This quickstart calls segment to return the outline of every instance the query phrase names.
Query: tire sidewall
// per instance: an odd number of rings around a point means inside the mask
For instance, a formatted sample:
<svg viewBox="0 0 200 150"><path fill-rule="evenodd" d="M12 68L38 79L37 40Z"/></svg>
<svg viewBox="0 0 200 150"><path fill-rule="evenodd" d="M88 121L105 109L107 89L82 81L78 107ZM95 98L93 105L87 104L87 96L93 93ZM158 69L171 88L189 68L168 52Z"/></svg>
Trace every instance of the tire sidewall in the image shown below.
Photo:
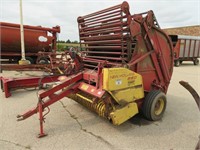
<svg viewBox="0 0 200 150"><path fill-rule="evenodd" d="M161 119L165 111L167 103L166 99L166 95L165 97L164 93L160 92L159 94L155 96L153 102L152 100L151 109L150 111L152 120L156 121ZM164 102L164 107L161 113L158 115L155 114L155 106L158 101L161 97L162 98Z"/></svg>
<svg viewBox="0 0 200 150"><path fill-rule="evenodd" d="M197 59L194 60L194 65L198 65L199 64L199 60Z"/></svg>

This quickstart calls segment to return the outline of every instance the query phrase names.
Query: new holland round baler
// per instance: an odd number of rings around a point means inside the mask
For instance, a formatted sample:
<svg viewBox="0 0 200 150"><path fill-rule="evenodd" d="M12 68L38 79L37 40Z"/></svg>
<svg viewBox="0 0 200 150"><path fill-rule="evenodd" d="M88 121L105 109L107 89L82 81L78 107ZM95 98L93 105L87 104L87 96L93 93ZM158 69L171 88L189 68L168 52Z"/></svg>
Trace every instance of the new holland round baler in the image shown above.
<svg viewBox="0 0 200 150"><path fill-rule="evenodd" d="M166 107L166 95L172 74L173 70L173 50L172 43L168 36L162 31L152 10L144 13L131 15L129 11L129 5L126 1L121 4L86 15L78 17L78 25L80 41L80 44L83 50L81 55L72 50L69 53L74 63L74 68L72 68L72 74L61 79L61 83L51 89L41 93L38 96L38 105L32 109L21 115L18 115L18 120L23 120L38 112L39 112L40 124L40 137L44 136L43 125L44 117L43 112L47 107L65 97L70 98L83 105L89 109L95 112L99 115L107 119L115 125L119 125L126 121L141 111L147 119L155 121L161 119Z"/></svg>

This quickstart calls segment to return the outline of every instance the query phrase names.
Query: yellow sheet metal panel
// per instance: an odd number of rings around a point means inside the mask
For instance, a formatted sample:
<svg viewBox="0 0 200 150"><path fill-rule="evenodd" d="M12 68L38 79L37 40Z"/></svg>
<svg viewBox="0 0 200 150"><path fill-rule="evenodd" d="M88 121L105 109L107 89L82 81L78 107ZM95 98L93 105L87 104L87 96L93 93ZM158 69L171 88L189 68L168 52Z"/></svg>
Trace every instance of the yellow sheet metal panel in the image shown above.
<svg viewBox="0 0 200 150"><path fill-rule="evenodd" d="M103 89L106 90L108 89L108 85L109 83L108 81L109 77L108 79L109 75L109 69L105 68L103 70Z"/></svg>
<svg viewBox="0 0 200 150"><path fill-rule="evenodd" d="M126 88L131 87L142 84L142 76L128 69L124 68L104 68L103 71L103 89L108 91L112 91Z"/></svg>
<svg viewBox="0 0 200 150"><path fill-rule="evenodd" d="M112 94L115 98L114 98L118 103L123 105L123 104L131 102L135 100L140 99L144 97L144 91L142 85L139 85L139 86L128 88L126 89L113 91L111 92Z"/></svg>
<svg viewBox="0 0 200 150"><path fill-rule="evenodd" d="M138 109L137 104L133 102L134 103L130 103L125 106L110 113L110 117L114 125L119 125L121 124L132 117L138 113Z"/></svg>
<svg viewBox="0 0 200 150"><path fill-rule="evenodd" d="M143 85L142 76L128 69L124 68L107 68L103 69L103 89L107 91L108 91L118 104L124 105L125 104L144 97L144 92Z"/></svg>

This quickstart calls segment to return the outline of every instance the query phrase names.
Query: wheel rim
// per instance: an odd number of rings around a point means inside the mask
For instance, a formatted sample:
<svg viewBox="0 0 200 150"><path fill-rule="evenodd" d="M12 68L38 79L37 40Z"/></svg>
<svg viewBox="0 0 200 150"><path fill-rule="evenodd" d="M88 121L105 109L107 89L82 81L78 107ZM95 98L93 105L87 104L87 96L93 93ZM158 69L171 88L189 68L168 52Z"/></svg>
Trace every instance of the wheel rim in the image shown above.
<svg viewBox="0 0 200 150"><path fill-rule="evenodd" d="M164 101L161 97L156 103L155 106L155 110L154 108L155 115L160 115L163 111L164 107L165 103L164 105Z"/></svg>
<svg viewBox="0 0 200 150"><path fill-rule="evenodd" d="M48 63L45 59L41 59L41 61L40 59L38 63L41 64L47 64Z"/></svg>

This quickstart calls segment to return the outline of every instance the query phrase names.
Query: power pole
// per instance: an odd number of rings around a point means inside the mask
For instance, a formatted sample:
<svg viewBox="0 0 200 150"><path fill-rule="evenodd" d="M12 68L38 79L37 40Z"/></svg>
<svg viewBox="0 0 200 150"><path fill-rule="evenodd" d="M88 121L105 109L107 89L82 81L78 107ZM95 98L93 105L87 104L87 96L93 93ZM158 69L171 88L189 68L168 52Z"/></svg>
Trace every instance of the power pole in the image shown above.
<svg viewBox="0 0 200 150"><path fill-rule="evenodd" d="M26 60L25 53L25 47L24 38L24 34L23 19L22 4L22 0L20 0L20 28L21 42L21 60L19 62L20 65L25 65L30 64L30 61Z"/></svg>

